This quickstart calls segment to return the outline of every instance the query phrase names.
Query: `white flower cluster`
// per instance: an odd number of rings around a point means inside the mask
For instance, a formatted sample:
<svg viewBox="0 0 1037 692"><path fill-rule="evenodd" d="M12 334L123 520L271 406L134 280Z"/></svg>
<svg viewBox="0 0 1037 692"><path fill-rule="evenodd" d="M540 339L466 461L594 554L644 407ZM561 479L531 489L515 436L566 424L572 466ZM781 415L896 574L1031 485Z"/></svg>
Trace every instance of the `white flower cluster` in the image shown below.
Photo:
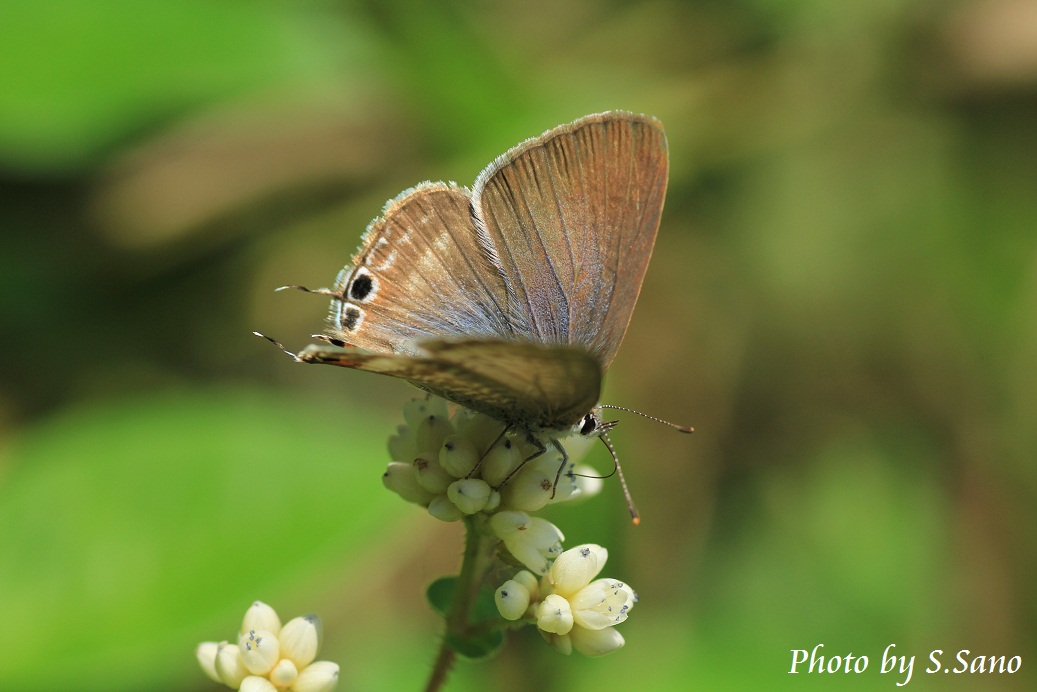
<svg viewBox="0 0 1037 692"><path fill-rule="evenodd" d="M331 692L337 685L339 665L327 661L315 661L320 646L321 630L319 618L313 615L294 618L283 626L273 608L257 600L246 613L236 642L204 642L197 647L196 656L203 670L211 679L244 692Z"/></svg>
<svg viewBox="0 0 1037 692"><path fill-rule="evenodd" d="M467 515L481 514L490 519L489 525L516 559L539 574L546 572L548 557L561 551L562 532L545 520L527 516L549 504L595 493L602 486L599 480L574 477L572 462L558 475L562 457L552 445L537 457L538 447L521 435L512 433L501 436L502 424L484 415L460 408L451 419L445 400L431 397L411 400L404 407L405 423L388 442L392 460L383 476L384 485L406 500L426 507L430 515L445 521L456 521ZM588 443L585 437L573 436L566 439L565 445L570 454L583 452Z"/></svg>
<svg viewBox="0 0 1037 692"><path fill-rule="evenodd" d="M431 515L444 521L456 521L465 516L477 516L481 528L499 539L507 553L526 568L496 590L497 609L506 620L534 622L543 637L557 650L570 655L574 650L586 656L600 656L619 649L626 642L613 627L624 621L638 597L631 588L616 579L594 579L605 565L609 551L591 543L562 552L563 533L548 520L529 515L550 503L596 494L603 486L600 479L574 475L571 461L559 477L560 453L551 446L537 457L538 447L521 435L509 433L501 437L502 423L462 408L451 418L444 400L430 397L410 400L403 408L404 423L388 443L393 460L382 479L386 487L410 502L426 507ZM577 434L561 439L571 456L580 456L591 439Z"/></svg>
<svg viewBox="0 0 1037 692"><path fill-rule="evenodd" d="M636 593L622 582L612 579L595 579L604 566L608 556L607 549L593 544L585 544L565 551L556 558L547 573L539 581L531 572L521 571L497 590L495 596L498 609L505 619L515 621L526 619L534 621L541 635L557 650L567 655L574 650L586 656L601 656L622 647L626 641L613 627L625 620L637 599Z"/></svg>
<svg viewBox="0 0 1037 692"><path fill-rule="evenodd" d="M608 550L590 543L562 552L563 533L552 522L530 515L549 503L595 494L601 489L602 480L575 474L572 462L558 475L562 457L552 444L538 457L539 447L520 434L501 435L502 423L486 416L461 408L451 417L444 400L429 397L409 401L403 409L404 424L388 442L392 460L382 479L386 487L408 501L427 507L429 514L444 521L456 521L466 516L477 518L479 528L499 539L505 553L526 567L496 591L497 608L506 621L533 623L552 647L568 655L574 650L586 656L601 656L622 647L625 641L613 627L624 621L638 597L628 585L614 579L596 579L608 558ZM592 438L571 434L561 440L572 458L582 455ZM580 469L582 474L593 476L593 469Z"/></svg>

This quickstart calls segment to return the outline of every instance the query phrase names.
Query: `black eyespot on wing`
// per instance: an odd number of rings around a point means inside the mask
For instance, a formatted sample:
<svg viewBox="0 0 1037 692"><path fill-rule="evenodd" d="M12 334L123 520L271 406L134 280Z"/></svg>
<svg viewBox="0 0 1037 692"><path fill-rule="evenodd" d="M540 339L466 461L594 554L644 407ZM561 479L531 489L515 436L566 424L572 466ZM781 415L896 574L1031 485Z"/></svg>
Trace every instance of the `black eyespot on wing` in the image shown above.
<svg viewBox="0 0 1037 692"><path fill-rule="evenodd" d="M371 293L373 286L373 281L370 275L366 274L360 274L354 278L350 285L349 292L350 297L355 300L362 301Z"/></svg>
<svg viewBox="0 0 1037 692"><path fill-rule="evenodd" d="M361 312L357 307L349 306L342 312L341 324L344 329L348 331L352 331L355 330L359 323L361 316Z"/></svg>

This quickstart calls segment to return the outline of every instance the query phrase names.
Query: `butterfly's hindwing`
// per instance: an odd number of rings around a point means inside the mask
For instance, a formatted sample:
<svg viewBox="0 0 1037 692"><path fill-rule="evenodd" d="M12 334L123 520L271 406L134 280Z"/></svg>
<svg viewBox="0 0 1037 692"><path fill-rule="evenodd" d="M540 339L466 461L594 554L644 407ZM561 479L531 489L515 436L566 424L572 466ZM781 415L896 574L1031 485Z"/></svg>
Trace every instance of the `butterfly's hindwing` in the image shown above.
<svg viewBox="0 0 1037 692"><path fill-rule="evenodd" d="M312 345L298 355L302 361L339 365L389 375L407 380L432 393L510 424L517 424L530 429L564 429L574 424L597 403L601 382L600 365L592 356L581 349L564 346L556 347L495 339L491 340L438 341L424 342L416 355L386 355L331 347Z"/></svg>
<svg viewBox="0 0 1037 692"><path fill-rule="evenodd" d="M333 290L343 298L332 301L330 336L371 351L391 353L407 352L408 344L431 338L495 337L508 338L514 331L500 306L504 299L504 283L482 252L470 213L470 197L465 189L442 183L424 183L401 194L386 205L383 215L370 224L352 264L340 273Z"/></svg>

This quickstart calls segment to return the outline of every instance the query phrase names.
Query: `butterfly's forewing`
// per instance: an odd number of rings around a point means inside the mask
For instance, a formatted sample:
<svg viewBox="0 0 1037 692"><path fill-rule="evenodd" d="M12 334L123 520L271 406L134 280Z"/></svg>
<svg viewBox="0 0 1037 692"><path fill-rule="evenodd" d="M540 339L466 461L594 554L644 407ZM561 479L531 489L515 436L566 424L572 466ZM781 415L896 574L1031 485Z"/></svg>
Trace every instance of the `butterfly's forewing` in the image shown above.
<svg viewBox="0 0 1037 692"><path fill-rule="evenodd" d="M412 353L414 343L426 339L486 337L507 338L514 330L500 306L504 301L505 288L499 272L491 265L478 239L470 211L470 198L467 190L446 183L422 183L387 203L382 215L370 224L353 262L340 273L333 290L344 299L332 301L329 332L332 337L377 353Z"/></svg>
<svg viewBox="0 0 1037 692"><path fill-rule="evenodd" d="M416 355L399 355L368 353L357 350L310 346L298 355L300 360L356 368L402 378L434 394L509 424L519 424L529 429L558 429L570 426L595 405L599 397L602 372L599 362L583 349L564 346L550 347L519 341L465 339L458 341L424 341Z"/></svg>
<svg viewBox="0 0 1037 692"><path fill-rule="evenodd" d="M665 194L668 164L666 138L661 124L653 118L626 113L610 112L586 117L525 142L501 156L478 177L472 194L479 230L495 257L506 285L507 313L512 321L528 323L526 337L545 344L569 344L586 348L599 359L603 370L611 363L628 325L654 245Z"/></svg>

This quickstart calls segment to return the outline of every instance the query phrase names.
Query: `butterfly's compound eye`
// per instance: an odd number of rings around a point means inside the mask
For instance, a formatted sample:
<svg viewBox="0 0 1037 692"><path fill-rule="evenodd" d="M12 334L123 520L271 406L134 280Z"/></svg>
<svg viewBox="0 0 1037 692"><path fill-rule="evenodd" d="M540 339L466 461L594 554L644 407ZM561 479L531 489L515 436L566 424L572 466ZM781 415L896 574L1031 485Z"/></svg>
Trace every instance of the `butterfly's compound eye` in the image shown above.
<svg viewBox="0 0 1037 692"><path fill-rule="evenodd" d="M599 425L597 418L595 417L593 413L589 413L584 416L580 429L580 434L584 436L590 435L598 429Z"/></svg>

